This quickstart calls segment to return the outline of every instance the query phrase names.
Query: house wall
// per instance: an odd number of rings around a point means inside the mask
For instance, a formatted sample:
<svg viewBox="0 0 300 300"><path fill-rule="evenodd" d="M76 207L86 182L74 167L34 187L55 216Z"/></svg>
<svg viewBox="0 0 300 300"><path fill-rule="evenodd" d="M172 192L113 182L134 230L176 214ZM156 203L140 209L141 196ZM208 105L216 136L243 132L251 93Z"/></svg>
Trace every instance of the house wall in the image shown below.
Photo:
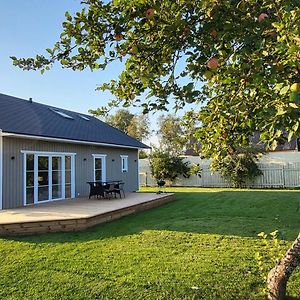
<svg viewBox="0 0 300 300"><path fill-rule="evenodd" d="M51 142L28 139L9 137L3 137L3 209L23 206L23 176L24 171L22 150L56 152L63 152L76 153L75 160L75 192L77 197L89 196L89 186L86 181L93 181L94 177L93 154L106 154L106 180L121 180L125 183L124 190L130 192L138 190L138 149L121 148L107 147L91 145ZM120 155L128 155L128 172L124 173L121 170L121 160Z"/></svg>

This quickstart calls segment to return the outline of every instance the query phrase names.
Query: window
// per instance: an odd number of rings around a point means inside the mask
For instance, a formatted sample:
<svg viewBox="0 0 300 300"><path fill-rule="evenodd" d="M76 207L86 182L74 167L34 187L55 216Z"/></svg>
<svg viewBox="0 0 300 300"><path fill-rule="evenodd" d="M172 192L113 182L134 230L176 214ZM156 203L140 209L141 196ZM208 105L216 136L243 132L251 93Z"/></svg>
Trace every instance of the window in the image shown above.
<svg viewBox="0 0 300 300"><path fill-rule="evenodd" d="M87 121L91 120L87 117L83 115L78 114L79 117Z"/></svg>
<svg viewBox="0 0 300 300"><path fill-rule="evenodd" d="M53 109L51 108L52 111L63 117L68 119L72 119L73 121L73 117L57 109Z"/></svg>
<svg viewBox="0 0 300 300"><path fill-rule="evenodd" d="M94 160L94 181L98 181L105 182L106 180L106 155L104 154L93 154Z"/></svg>
<svg viewBox="0 0 300 300"><path fill-rule="evenodd" d="M121 155L121 171L124 172L128 172L128 156L126 155Z"/></svg>

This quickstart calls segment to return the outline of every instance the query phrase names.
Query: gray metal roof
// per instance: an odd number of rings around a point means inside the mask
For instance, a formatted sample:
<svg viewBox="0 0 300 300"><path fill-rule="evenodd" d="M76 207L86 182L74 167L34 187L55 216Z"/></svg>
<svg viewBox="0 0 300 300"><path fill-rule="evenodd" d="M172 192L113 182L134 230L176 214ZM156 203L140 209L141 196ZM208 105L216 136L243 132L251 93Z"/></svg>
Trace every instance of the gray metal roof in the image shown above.
<svg viewBox="0 0 300 300"><path fill-rule="evenodd" d="M100 143L132 147L137 148L149 148L148 146L131 137L94 117L84 114L66 110L10 96L0 93L0 128L4 132L26 135L63 139L72 140L95 143ZM53 111L57 110L71 117L72 118L66 118Z"/></svg>

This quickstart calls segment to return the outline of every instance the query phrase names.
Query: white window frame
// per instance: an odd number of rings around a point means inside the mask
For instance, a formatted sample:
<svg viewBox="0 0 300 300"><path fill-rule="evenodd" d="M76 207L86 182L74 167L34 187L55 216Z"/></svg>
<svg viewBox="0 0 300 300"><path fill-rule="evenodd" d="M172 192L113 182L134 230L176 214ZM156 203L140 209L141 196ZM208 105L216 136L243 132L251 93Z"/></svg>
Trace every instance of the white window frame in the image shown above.
<svg viewBox="0 0 300 300"><path fill-rule="evenodd" d="M123 173L128 172L128 155L120 155L121 159L121 170Z"/></svg>
<svg viewBox="0 0 300 300"><path fill-rule="evenodd" d="M96 172L95 167L95 160L100 158L102 161L102 171L101 169L102 173L101 175L102 179L102 182L105 182L106 180L106 159L107 155L105 154L92 154L93 158L93 180L96 181L95 170Z"/></svg>
<svg viewBox="0 0 300 300"><path fill-rule="evenodd" d="M75 183L75 159L76 153L54 152L36 151L24 150L20 150L23 155L23 206L32 205L26 203L26 171L27 155L34 155L34 202L33 204L50 202L58 200L65 200L65 157L70 155L71 159L71 198L76 198L75 191L76 190ZM52 199L52 176L49 180L49 199L42 201L38 201L38 156L44 156L48 157L49 161L49 173L53 174L52 173L52 157L61 157L62 161L62 167L61 165L62 175L61 185L62 187L62 197L60 198Z"/></svg>

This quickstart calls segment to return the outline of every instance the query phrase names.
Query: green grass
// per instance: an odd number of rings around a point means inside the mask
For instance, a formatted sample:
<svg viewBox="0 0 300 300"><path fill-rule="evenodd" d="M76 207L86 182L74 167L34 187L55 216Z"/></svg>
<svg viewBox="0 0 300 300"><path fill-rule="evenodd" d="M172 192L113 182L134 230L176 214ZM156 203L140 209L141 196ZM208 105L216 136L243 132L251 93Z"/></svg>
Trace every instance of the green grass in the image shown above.
<svg viewBox="0 0 300 300"><path fill-rule="evenodd" d="M263 246L263 242L255 236L261 231L270 232L278 228L280 232L282 250L286 250L295 238L300 228L300 214L297 210L300 194L296 191L215 189L174 188L166 190L176 192L176 201L155 209L92 228L84 232L72 233L62 233L25 237L0 239L0 299L169 299L264 299L259 292L263 286L263 281L258 271L254 256ZM296 271L291 278L288 288L289 293L295 300L300 294L300 272Z"/></svg>

